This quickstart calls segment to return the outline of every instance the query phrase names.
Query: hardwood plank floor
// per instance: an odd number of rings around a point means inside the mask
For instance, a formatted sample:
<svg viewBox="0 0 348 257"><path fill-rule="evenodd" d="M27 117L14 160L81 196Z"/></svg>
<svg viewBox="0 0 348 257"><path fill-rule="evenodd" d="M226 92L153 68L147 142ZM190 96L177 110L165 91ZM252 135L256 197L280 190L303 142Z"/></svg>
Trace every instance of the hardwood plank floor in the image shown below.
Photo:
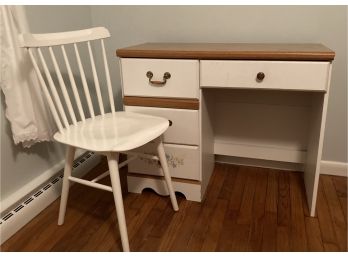
<svg viewBox="0 0 348 257"><path fill-rule="evenodd" d="M131 251L347 251L347 178L321 175L318 195L317 216L313 218L309 217L307 203L305 197L302 173L222 164L217 164L211 180L205 201L201 203L187 201L178 193L179 212L173 213L169 198L160 196L147 189L141 194L124 193L125 210ZM57 226L59 199L53 203L1 246L1 251L121 251L121 245L112 193L93 189L76 184L71 188L65 222L64 226ZM105 160L86 176L91 178L105 170ZM110 179L106 178L101 182L108 184Z"/></svg>

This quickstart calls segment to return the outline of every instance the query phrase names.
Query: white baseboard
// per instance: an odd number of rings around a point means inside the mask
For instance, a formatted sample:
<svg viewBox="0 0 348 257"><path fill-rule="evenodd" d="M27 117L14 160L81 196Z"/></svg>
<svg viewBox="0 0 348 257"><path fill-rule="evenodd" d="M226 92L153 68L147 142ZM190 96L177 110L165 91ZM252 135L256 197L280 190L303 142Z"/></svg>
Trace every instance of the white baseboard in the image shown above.
<svg viewBox="0 0 348 257"><path fill-rule="evenodd" d="M348 163L331 161L326 161L322 160L321 163L321 174L333 175L337 176L341 176L348 177Z"/></svg>
<svg viewBox="0 0 348 257"><path fill-rule="evenodd" d="M26 197L24 201L21 201L14 206L14 208L7 211L0 220L0 245L3 243L19 230L48 206L60 196L61 192L63 170L61 169L52 177L47 180L28 195ZM100 155L93 155L86 153L79 158L74 162L73 175L77 177L81 177L87 173L100 162ZM57 220L58 218L58 211L57 213Z"/></svg>

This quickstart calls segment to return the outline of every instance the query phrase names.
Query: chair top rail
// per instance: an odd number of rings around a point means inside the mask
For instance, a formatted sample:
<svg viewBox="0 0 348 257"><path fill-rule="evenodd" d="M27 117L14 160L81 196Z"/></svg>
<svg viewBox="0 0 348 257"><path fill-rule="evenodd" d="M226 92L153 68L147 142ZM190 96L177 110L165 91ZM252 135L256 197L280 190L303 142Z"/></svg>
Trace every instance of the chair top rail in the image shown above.
<svg viewBox="0 0 348 257"><path fill-rule="evenodd" d="M100 39L106 38L110 37L110 33L106 28L102 27L97 27L93 28L66 32L53 33L37 34L31 34L27 33L19 35L20 46L25 48L30 47L45 47L52 46L69 44L83 42Z"/></svg>

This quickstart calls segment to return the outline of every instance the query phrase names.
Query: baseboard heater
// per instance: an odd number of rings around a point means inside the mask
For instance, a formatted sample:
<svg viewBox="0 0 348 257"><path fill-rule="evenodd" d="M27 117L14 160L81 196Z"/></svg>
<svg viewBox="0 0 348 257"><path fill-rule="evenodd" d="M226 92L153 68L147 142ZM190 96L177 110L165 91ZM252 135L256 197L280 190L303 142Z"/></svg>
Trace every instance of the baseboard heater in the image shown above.
<svg viewBox="0 0 348 257"><path fill-rule="evenodd" d="M2 244L19 230L42 211L60 196L63 176L63 170L60 170L57 174L26 197L19 203L15 205L15 207L4 213L0 220L0 244ZM82 177L100 162L100 157L93 152L87 152L74 161L72 173L77 177ZM57 212L57 220L58 218L58 210Z"/></svg>

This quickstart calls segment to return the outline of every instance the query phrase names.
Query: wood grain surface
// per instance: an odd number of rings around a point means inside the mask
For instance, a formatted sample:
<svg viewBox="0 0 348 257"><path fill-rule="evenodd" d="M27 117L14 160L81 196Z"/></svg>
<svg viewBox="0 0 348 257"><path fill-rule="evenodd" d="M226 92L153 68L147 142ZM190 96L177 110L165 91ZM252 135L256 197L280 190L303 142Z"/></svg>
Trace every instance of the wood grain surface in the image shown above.
<svg viewBox="0 0 348 257"><path fill-rule="evenodd" d="M171 59L199 59L232 60L273 60L296 61L332 61L335 56L335 52L321 44L291 44L273 43L270 44L262 43L180 43L146 43L116 50L116 56L124 58L148 58Z"/></svg>
<svg viewBox="0 0 348 257"><path fill-rule="evenodd" d="M133 106L157 107L162 108L188 109L197 110L199 109L199 100L197 99L187 99L165 98L145 97L129 96L124 96L123 101L124 105Z"/></svg>
<svg viewBox="0 0 348 257"><path fill-rule="evenodd" d="M162 197L146 189L142 194L124 193L124 203L131 250L136 251L347 251L347 218L346 214L347 190L347 178L321 175L319 187L317 217L309 218L302 173L222 164L216 164L208 189L205 201L201 203L187 201L178 193L179 212L173 212L169 197ZM71 189L64 226L57 226L59 198L1 246L1 251L121 251L121 244L112 194L105 191L89 188L76 184ZM91 178L105 170L106 166L104 161L86 176ZM101 182L108 184L110 179L106 178ZM122 170L122 177L125 178L125 174Z"/></svg>

